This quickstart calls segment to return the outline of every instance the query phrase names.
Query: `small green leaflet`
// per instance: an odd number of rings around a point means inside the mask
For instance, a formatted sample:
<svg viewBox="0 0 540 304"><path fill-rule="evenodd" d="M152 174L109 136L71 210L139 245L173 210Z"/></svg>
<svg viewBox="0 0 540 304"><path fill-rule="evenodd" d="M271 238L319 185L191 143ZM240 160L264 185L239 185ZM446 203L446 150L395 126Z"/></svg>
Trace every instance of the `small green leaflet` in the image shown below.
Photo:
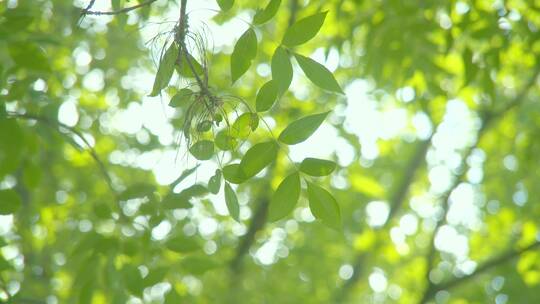
<svg viewBox="0 0 540 304"><path fill-rule="evenodd" d="M127 189L120 193L118 198L123 201L126 200L150 196L153 194L156 189L155 185L144 183L137 183L128 187Z"/></svg>
<svg viewBox="0 0 540 304"><path fill-rule="evenodd" d="M218 148L225 151L234 149L236 147L237 143L236 139L233 137L229 135L229 131L226 129L219 131L215 137L215 143Z"/></svg>
<svg viewBox="0 0 540 304"><path fill-rule="evenodd" d="M309 206L312 213L316 218L321 220L325 224L335 229L340 230L342 225L341 222L340 208L335 199L328 191L312 183L308 182L308 194Z"/></svg>
<svg viewBox="0 0 540 304"><path fill-rule="evenodd" d="M254 176L262 170L273 161L276 159L279 148L278 144L273 141L264 142L256 144L249 149L245 154L240 163L240 169L243 174L244 178L250 178Z"/></svg>
<svg viewBox="0 0 540 304"><path fill-rule="evenodd" d="M181 196L187 198L198 197L206 195L208 193L208 189L204 186L200 184L195 184L182 190L179 194Z"/></svg>
<svg viewBox="0 0 540 304"><path fill-rule="evenodd" d="M327 12L322 12L309 16L299 20L287 29L282 41L283 45L291 47L300 45L308 41L314 37L319 31L323 24L327 14Z"/></svg>
<svg viewBox="0 0 540 304"><path fill-rule="evenodd" d="M243 183L243 182L247 180L243 173L240 169L240 164L231 164L224 167L223 168L223 175L224 179L232 183L237 184Z"/></svg>
<svg viewBox="0 0 540 304"><path fill-rule="evenodd" d="M276 48L271 60L271 64L272 80L276 82L278 93L279 96L283 95L289 87L291 83L293 75L293 71L289 56L287 52L282 46Z"/></svg>
<svg viewBox="0 0 540 304"><path fill-rule="evenodd" d="M172 183L171 184L172 189L186 178L196 171L200 164L199 164L194 167L186 170L182 172L182 174Z"/></svg>
<svg viewBox="0 0 540 304"><path fill-rule="evenodd" d="M178 59L177 66L176 64L176 69L179 74L180 75L187 78L194 78L194 75L189 64L188 64L186 60L186 56L188 57L189 61L193 67L193 69L197 75L199 75L203 74L204 70L200 63L190 54L184 52Z"/></svg>
<svg viewBox="0 0 540 304"><path fill-rule="evenodd" d="M259 119L256 113L244 113L239 116L233 124L231 128L230 136L242 139L246 139L253 130L254 132L257 128L259 123Z"/></svg>
<svg viewBox="0 0 540 304"><path fill-rule="evenodd" d="M171 192L164 197L162 201L163 208L168 209L187 209L192 207L190 200L195 197L199 197L204 196L209 192L207 188L202 185L198 184L193 185L184 189L179 193L175 193Z"/></svg>
<svg viewBox="0 0 540 304"><path fill-rule="evenodd" d="M257 11L253 19L253 24L256 25L261 25L267 22L273 17L274 17L278 10L280 6L281 2L281 0L270 0L270 1L264 9L260 10Z"/></svg>
<svg viewBox="0 0 540 304"><path fill-rule="evenodd" d="M334 171L336 167L336 163L332 161L314 158L305 158L300 165L300 171L309 175L314 176L325 176L330 174Z"/></svg>
<svg viewBox="0 0 540 304"><path fill-rule="evenodd" d="M156 267L150 270L149 272L143 280L145 286L152 286L158 283L163 281L168 272L170 268L168 267L160 266L162 267Z"/></svg>
<svg viewBox="0 0 540 304"><path fill-rule="evenodd" d="M150 96L155 96L159 95L162 89L166 87L169 83L174 71L175 67L175 62L177 58L178 54L178 49L175 43L172 43L163 56L162 56L154 82L153 88Z"/></svg>
<svg viewBox="0 0 540 304"><path fill-rule="evenodd" d="M232 188L229 183L225 182L225 200L229 213L233 218L235 220L239 222L239 206L236 194Z"/></svg>
<svg viewBox="0 0 540 304"><path fill-rule="evenodd" d="M209 180L208 185L208 189L211 193L216 194L218 193L221 187L221 176L222 178L221 170L217 169L215 172L215 173Z"/></svg>
<svg viewBox="0 0 540 304"><path fill-rule="evenodd" d="M231 55L231 72L232 84L245 73L249 69L252 60L256 57L257 49L257 38L254 30L250 28L244 32L237 42Z"/></svg>
<svg viewBox="0 0 540 304"><path fill-rule="evenodd" d="M335 79L333 75L326 67L312 59L295 53L294 55L297 61L307 78L316 85L321 88L329 91L344 94L340 86Z"/></svg>
<svg viewBox="0 0 540 304"><path fill-rule="evenodd" d="M234 0L217 0L217 2L219 6L222 11L226 11L232 8L233 4L234 4Z"/></svg>
<svg viewBox="0 0 540 304"><path fill-rule="evenodd" d="M190 89L184 88L180 90L170 99L169 106L174 107L181 107L187 105L193 95L193 90L192 92Z"/></svg>
<svg viewBox="0 0 540 304"><path fill-rule="evenodd" d="M188 197L179 194L173 193L171 192L164 197L161 203L164 209L168 210L177 209L188 209L192 207L192 205Z"/></svg>
<svg viewBox="0 0 540 304"><path fill-rule="evenodd" d="M329 112L323 112L325 113L316 114L304 117L297 120L288 125L280 134L278 139L282 142L289 145L294 145L304 141L308 138L315 132L325 119Z"/></svg>
<svg viewBox="0 0 540 304"><path fill-rule="evenodd" d="M188 253L199 250L200 246L198 242L197 243L194 239L181 235L179 235L174 237L167 240L165 244L166 248L172 251L180 253Z"/></svg>
<svg viewBox="0 0 540 304"><path fill-rule="evenodd" d="M189 151L196 159L201 160L207 160L211 158L213 156L214 152L214 144L212 141L208 140L200 140L190 147Z"/></svg>
<svg viewBox="0 0 540 304"><path fill-rule="evenodd" d="M273 105L277 99L278 95L278 89L275 80L270 80L263 85L260 89L257 95L256 100L256 108L257 112L263 112L269 110Z"/></svg>
<svg viewBox="0 0 540 304"><path fill-rule="evenodd" d="M199 122L197 125L197 131L201 133L208 132L212 127L212 121L208 120L206 120Z"/></svg>
<svg viewBox="0 0 540 304"><path fill-rule="evenodd" d="M274 193L269 206L269 220L273 222L283 218L292 212L297 204L300 193L301 188L300 183L300 178L298 172L295 172L284 179L280 184L277 189Z"/></svg>
<svg viewBox="0 0 540 304"><path fill-rule="evenodd" d="M144 283L139 270L134 265L130 264L125 264L122 269L121 272L127 288L132 294L140 296L142 295L142 291L144 288ZM86 303L91 303L91 294L90 294ZM89 267L89 265L86 266Z"/></svg>
<svg viewBox="0 0 540 304"><path fill-rule="evenodd" d="M14 190L8 189L6 190L0 190L0 215L6 215L14 213L20 208L21 204L21 200L19 196Z"/></svg>

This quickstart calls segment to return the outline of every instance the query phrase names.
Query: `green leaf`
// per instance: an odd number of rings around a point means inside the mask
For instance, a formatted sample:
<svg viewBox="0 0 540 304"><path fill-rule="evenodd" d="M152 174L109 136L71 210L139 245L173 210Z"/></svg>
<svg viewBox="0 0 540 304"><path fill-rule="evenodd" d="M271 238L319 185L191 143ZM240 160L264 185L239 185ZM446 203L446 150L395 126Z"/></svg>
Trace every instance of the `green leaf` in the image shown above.
<svg viewBox="0 0 540 304"><path fill-rule="evenodd" d="M237 143L236 139L233 137L229 135L229 130L224 129L218 132L215 138L215 143L218 148L225 151L234 149L236 147Z"/></svg>
<svg viewBox="0 0 540 304"><path fill-rule="evenodd" d="M197 197L206 195L208 193L208 189L204 186L200 184L196 184L186 188L179 193L180 196L187 198Z"/></svg>
<svg viewBox="0 0 540 304"><path fill-rule="evenodd" d="M242 139L246 139L252 131L255 131L258 126L259 122L258 117L256 113L244 113L240 115L232 125L230 135L234 137Z"/></svg>
<svg viewBox="0 0 540 304"><path fill-rule="evenodd" d="M239 206L237 198L235 193L229 183L225 183L225 200L229 213L233 218L235 220L239 222Z"/></svg>
<svg viewBox="0 0 540 304"><path fill-rule="evenodd" d="M280 184L274 193L271 200L269 207L269 220L273 222L283 218L289 214L293 211L298 201L300 193L301 188L300 181L300 177L297 171L284 179Z"/></svg>
<svg viewBox="0 0 540 304"><path fill-rule="evenodd" d="M47 54L41 46L28 40L21 40L21 42L15 40L6 45L8 48L9 54L14 61L17 68L26 68L32 71L42 73L51 73L51 68L49 58L53 58L51 54Z"/></svg>
<svg viewBox="0 0 540 304"><path fill-rule="evenodd" d="M325 176L330 174L334 171L336 167L336 163L332 161L314 158L305 158L300 165L300 171L309 175L314 176Z"/></svg>
<svg viewBox="0 0 540 304"><path fill-rule="evenodd" d="M154 82L153 88L150 96L155 96L159 95L162 89L166 87L169 83L174 71L175 65L176 60L178 55L178 49L175 43L172 43L163 56L162 56Z"/></svg>
<svg viewBox="0 0 540 304"><path fill-rule="evenodd" d="M200 249L201 248L198 242L196 241L192 238L187 237L183 235L178 235L174 237L167 240L165 244L166 248L172 251L179 253L188 253L196 251Z"/></svg>
<svg viewBox="0 0 540 304"><path fill-rule="evenodd" d="M281 2L281 0L270 0L270 1L264 9L260 10L257 11L253 19L253 24L256 25L261 25L267 22L272 18L274 17L278 10L280 6Z"/></svg>
<svg viewBox="0 0 540 304"><path fill-rule="evenodd" d="M196 171L200 164L199 164L194 167L183 171L182 173L171 185L173 188L178 184L184 180L186 178Z"/></svg>
<svg viewBox="0 0 540 304"><path fill-rule="evenodd" d="M189 151L196 159L201 160L207 160L211 158L213 156L214 152L214 144L212 141L208 140L200 140L190 147Z"/></svg>
<svg viewBox="0 0 540 304"><path fill-rule="evenodd" d="M264 142L256 144L249 149L245 154L240 163L240 169L244 177L249 178L254 176L265 168L269 164L276 159L279 148L278 144L273 141Z"/></svg>
<svg viewBox="0 0 540 304"><path fill-rule="evenodd" d="M221 170L217 169L215 172L215 173L210 179L208 183L208 188L211 193L216 194L219 192L221 185L221 176L222 178Z"/></svg>
<svg viewBox="0 0 540 304"><path fill-rule="evenodd" d="M18 123L15 119L0 119L0 180L2 180L4 175L14 172L19 166L24 156L26 155L25 150L27 146L25 138L25 133ZM0 101L0 107L4 106L3 101Z"/></svg>
<svg viewBox="0 0 540 304"><path fill-rule="evenodd" d="M145 183L138 183L131 185L119 195L119 200L127 200L131 199L144 197L149 196L151 196L156 189L154 185Z"/></svg>
<svg viewBox="0 0 540 304"><path fill-rule="evenodd" d="M167 267L161 266L163 267L156 267L150 270L149 271L149 272L143 280L145 286L152 286L160 282L164 281L166 275L170 268L171 267Z"/></svg>
<svg viewBox="0 0 540 304"><path fill-rule="evenodd" d="M325 119L329 112L325 112L304 117L297 120L288 125L280 134L278 139L282 142L289 145L294 145L304 141L308 138L315 132Z"/></svg>
<svg viewBox="0 0 540 304"><path fill-rule="evenodd" d="M208 132L212 127L212 121L208 120L206 120L199 122L197 125L197 131L201 133Z"/></svg>
<svg viewBox="0 0 540 304"><path fill-rule="evenodd" d="M312 59L298 54L294 54L297 61L307 78L316 85L321 88L325 90L338 93L343 94L343 92L340 86L335 79L333 75L326 67Z"/></svg>
<svg viewBox="0 0 540 304"><path fill-rule="evenodd" d="M314 37L319 31L323 24L327 14L327 12L322 12L309 16L299 20L287 29L282 41L283 45L291 47L300 45L308 41Z"/></svg>
<svg viewBox="0 0 540 304"><path fill-rule="evenodd" d="M123 267L121 272L127 288L133 295L141 296L144 288L144 282L139 271L135 265L128 264Z"/></svg>
<svg viewBox="0 0 540 304"><path fill-rule="evenodd" d="M292 81L293 73L292 65L288 54L286 50L282 47L277 47L272 57L271 61L271 65L272 79L276 84L279 96L283 95L288 89Z"/></svg>
<svg viewBox="0 0 540 304"><path fill-rule="evenodd" d="M188 209L192 207L192 205L188 197L179 194L173 193L172 192L167 195L163 199L161 203L164 209L168 210L177 209Z"/></svg>
<svg viewBox="0 0 540 304"><path fill-rule="evenodd" d="M176 69L179 75L180 75L187 78L195 78L195 77L190 66L186 60L186 53L182 54L177 62ZM201 65L191 54L187 53L187 58L188 56L189 61L193 67L193 69L197 75L202 75L204 71L203 67Z"/></svg>
<svg viewBox="0 0 540 304"><path fill-rule="evenodd" d="M20 208L21 204L21 200L19 196L14 190L8 189L6 190L0 190L0 214L2 215L6 215L14 213Z"/></svg>
<svg viewBox="0 0 540 304"><path fill-rule="evenodd" d="M278 88L276 82L272 80L270 80L263 85L260 89L257 95L256 102L256 108L257 112L263 112L269 110L273 105L277 99L278 95Z"/></svg>
<svg viewBox="0 0 540 304"><path fill-rule="evenodd" d="M217 0L217 2L219 6L222 11L226 11L232 8L233 4L234 4L234 0Z"/></svg>
<svg viewBox="0 0 540 304"><path fill-rule="evenodd" d="M341 220L340 209L338 204L334 197L326 190L312 183L308 182L308 194L309 206L312 213L316 218L320 220L327 225L335 229L341 229Z"/></svg>
<svg viewBox="0 0 540 304"><path fill-rule="evenodd" d="M190 89L184 88L180 90L170 99L169 106L174 107L182 107L188 104L194 93Z"/></svg>
<svg viewBox="0 0 540 304"><path fill-rule="evenodd" d="M231 70L232 84L239 78L248 70L251 65L251 61L256 57L257 47L257 38L254 30L250 28L244 32L237 42L231 55Z"/></svg>
<svg viewBox="0 0 540 304"><path fill-rule="evenodd" d="M247 180L243 173L240 169L240 164L231 164L224 167L223 168L223 175L224 179L232 183L237 184L243 183L243 182Z"/></svg>

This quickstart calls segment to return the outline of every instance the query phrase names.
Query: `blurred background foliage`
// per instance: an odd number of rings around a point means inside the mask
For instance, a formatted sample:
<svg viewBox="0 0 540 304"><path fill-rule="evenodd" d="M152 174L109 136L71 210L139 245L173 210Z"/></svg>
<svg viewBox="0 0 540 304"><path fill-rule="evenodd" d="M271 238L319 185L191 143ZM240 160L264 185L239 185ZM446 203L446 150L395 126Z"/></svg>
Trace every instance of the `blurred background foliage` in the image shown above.
<svg viewBox="0 0 540 304"><path fill-rule="evenodd" d="M255 178L235 188L241 206L239 223L229 217L222 195L209 194L204 187L217 167L212 161L200 163L186 155L184 146L178 144L180 112L166 105L179 86L173 85L161 96L149 97L162 44L153 36L172 30L178 17L179 1L159 0L127 13L110 16L80 15L90 1L34 0L0 0L0 299L7 303L526 303L540 303L539 209L540 186L540 108L537 76L540 70L540 1L513 1L283 0L275 18L257 29L258 51L253 66L232 87L228 64L234 44L262 2L238 0L224 13L214 1L188 1L189 25L209 40L209 80L219 94L238 96L254 106L257 91L270 77L270 59L285 30L297 19L322 11L329 11L323 27L314 39L294 49L331 69L346 95L330 94L310 84L297 67L291 88L265 118L275 132L299 117L331 110L329 118L310 140L288 150L293 162L310 156L333 159L339 165L333 175L317 180L335 196L341 208L343 231L332 230L312 218L304 193L293 214L273 224L266 220L271 191L292 170L285 154ZM92 9L110 11L142 3L134 0L97 1ZM245 145L267 136L264 131L256 131ZM218 1L222 7L233 1Z"/></svg>

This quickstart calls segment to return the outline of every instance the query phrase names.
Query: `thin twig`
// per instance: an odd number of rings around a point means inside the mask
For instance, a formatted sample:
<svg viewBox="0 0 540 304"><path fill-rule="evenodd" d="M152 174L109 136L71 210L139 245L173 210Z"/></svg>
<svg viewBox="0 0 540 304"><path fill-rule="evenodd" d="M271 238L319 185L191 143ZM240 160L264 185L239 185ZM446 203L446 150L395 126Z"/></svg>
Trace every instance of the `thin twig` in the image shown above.
<svg viewBox="0 0 540 304"><path fill-rule="evenodd" d="M92 5L95 0L92 0L90 6L82 10L81 14L84 15L116 15L129 12L130 11L149 5L158 0L149 0L133 6L129 7L128 7L114 11L92 11L90 10Z"/></svg>
<svg viewBox="0 0 540 304"><path fill-rule="evenodd" d="M390 212L383 226L377 229L379 232L387 228L392 223L392 219L398 214L408 196L409 190L415 180L418 171L423 167L428 149L431 145L433 134L427 139L420 141L417 145L415 152L407 162L407 166L399 183L395 188L394 192L390 196ZM362 269L366 258L369 254L366 252L360 252L353 260L353 275L335 292L333 297L336 303L341 303L343 299L345 299L351 289L361 277ZM377 242L378 246L381 244Z"/></svg>
<svg viewBox="0 0 540 304"><path fill-rule="evenodd" d="M95 150L81 132L74 128L57 121L52 120L44 116L34 114L24 113L10 112L6 112L7 116L12 118L28 120L34 120L42 123L54 129L63 130L68 132L75 136L84 143L86 147L88 152L97 165L101 174L114 197L118 208L118 212L120 217L122 221L127 222L128 220L121 207L118 193L113 185L112 179L104 163L100 158Z"/></svg>
<svg viewBox="0 0 540 304"><path fill-rule="evenodd" d="M241 267L242 263L242 259L248 252L251 246L255 240L256 233L263 228L267 218L269 203L268 197L264 197L260 199L259 205L256 209L254 214L252 218L247 232L240 241L240 243L237 248L236 253L230 264L231 269L235 272L240 272Z"/></svg>
<svg viewBox="0 0 540 304"><path fill-rule="evenodd" d="M27 120L33 120L41 122L47 125L59 128L68 131L74 135L84 143L89 153L94 160L97 164L109 188L113 191L115 191L110 175L107 170L105 164L101 160L92 146L84 136L81 132L74 128L64 124L60 122L51 120L46 117L34 114L25 114L13 112L6 112L9 117L24 119Z"/></svg>

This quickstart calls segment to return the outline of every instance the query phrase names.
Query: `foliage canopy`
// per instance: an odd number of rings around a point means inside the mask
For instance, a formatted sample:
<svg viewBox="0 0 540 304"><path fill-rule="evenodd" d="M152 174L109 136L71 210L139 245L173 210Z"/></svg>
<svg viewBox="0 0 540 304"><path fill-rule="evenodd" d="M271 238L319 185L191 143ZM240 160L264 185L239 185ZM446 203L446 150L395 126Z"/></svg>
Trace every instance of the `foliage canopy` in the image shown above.
<svg viewBox="0 0 540 304"><path fill-rule="evenodd" d="M540 112L538 78L540 71L540 8L534 1L469 1L247 0L114 0L108 1L0 0L0 301L11 303L521 303L540 303L539 199L540 195Z"/></svg>

